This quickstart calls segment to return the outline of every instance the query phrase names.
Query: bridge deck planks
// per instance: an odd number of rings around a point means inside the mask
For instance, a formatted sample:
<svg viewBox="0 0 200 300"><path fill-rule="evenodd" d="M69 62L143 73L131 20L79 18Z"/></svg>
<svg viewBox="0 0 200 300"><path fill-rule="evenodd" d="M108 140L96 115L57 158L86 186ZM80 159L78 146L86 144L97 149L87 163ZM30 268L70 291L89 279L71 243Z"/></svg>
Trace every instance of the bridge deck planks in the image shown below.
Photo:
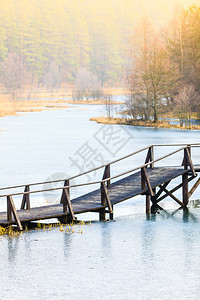
<svg viewBox="0 0 200 300"><path fill-rule="evenodd" d="M110 199L112 205L116 204L140 194L143 194L146 190L141 190L141 172L139 171L122 179L112 183L108 191ZM56 204L45 206L32 208L29 210L18 210L18 215L21 222L35 221L37 220L53 218L57 218L65 215L63 212L63 204ZM101 206L101 193L100 189L98 189L71 200L73 210L75 214L87 212L98 211L105 206ZM147 172L152 188L156 187L188 172L182 168L158 167L151 169L147 167ZM0 225L7 225L15 223L14 219L8 223L7 218L7 212L0 212Z"/></svg>

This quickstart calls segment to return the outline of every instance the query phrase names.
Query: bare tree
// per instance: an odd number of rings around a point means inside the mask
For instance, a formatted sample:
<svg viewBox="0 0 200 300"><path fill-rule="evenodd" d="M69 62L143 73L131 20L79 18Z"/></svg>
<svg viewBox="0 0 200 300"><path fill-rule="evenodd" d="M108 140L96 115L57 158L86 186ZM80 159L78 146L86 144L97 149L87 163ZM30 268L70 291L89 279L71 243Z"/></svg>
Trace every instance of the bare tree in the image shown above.
<svg viewBox="0 0 200 300"><path fill-rule="evenodd" d="M132 67L128 75L128 84L131 96L134 101L139 100L138 105L142 104L141 105L150 109L149 114L151 113L155 123L158 121L158 111L159 105L167 92L169 79L171 74L166 51L163 43L160 37L153 29L148 21L144 20L137 29L134 33L132 41L131 58L132 56Z"/></svg>
<svg viewBox="0 0 200 300"><path fill-rule="evenodd" d="M105 91L104 96L105 102L105 106L106 108L107 118L111 119L109 118L111 118L113 113L112 96L108 91Z"/></svg>
<svg viewBox="0 0 200 300"><path fill-rule="evenodd" d="M195 87L191 84L185 84L180 90L178 95L175 98L175 110L177 114L180 121L180 126L183 126L184 122L186 126L190 128L191 126L191 121L192 113L198 110L199 108L200 97L198 93L195 91Z"/></svg>
<svg viewBox="0 0 200 300"><path fill-rule="evenodd" d="M24 77L24 69L23 69L21 64L20 59L17 55L13 53L9 53L6 60L5 61L2 65L1 68L1 80L8 93L11 94L12 100L15 100L16 98L17 92L22 86L23 81Z"/></svg>
<svg viewBox="0 0 200 300"><path fill-rule="evenodd" d="M96 100L100 99L103 95L102 86L101 88L101 83L97 76L93 74L89 71L83 68L82 68L78 70L77 74L76 83L76 87L74 91L73 92L73 98L76 99L83 100L84 98L87 100L89 100L89 98Z"/></svg>
<svg viewBox="0 0 200 300"><path fill-rule="evenodd" d="M135 94L128 97L128 99L126 102L126 108L128 115L130 115L133 119L137 119L138 117L143 120L149 120L149 119L152 114L152 108L149 102L146 97L146 95L139 94Z"/></svg>

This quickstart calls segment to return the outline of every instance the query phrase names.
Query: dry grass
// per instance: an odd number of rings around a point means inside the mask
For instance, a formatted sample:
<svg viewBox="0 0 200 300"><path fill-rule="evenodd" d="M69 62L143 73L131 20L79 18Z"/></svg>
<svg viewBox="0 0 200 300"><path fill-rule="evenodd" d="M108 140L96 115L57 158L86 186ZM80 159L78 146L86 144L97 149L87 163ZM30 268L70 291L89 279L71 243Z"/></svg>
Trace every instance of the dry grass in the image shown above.
<svg viewBox="0 0 200 300"><path fill-rule="evenodd" d="M45 110L50 109L65 109L68 107L65 105L59 105L64 102L59 100L49 101L49 102L46 100L17 100L19 101L15 101L16 108L16 112L32 112Z"/></svg>
<svg viewBox="0 0 200 300"><path fill-rule="evenodd" d="M0 117L2 117L10 115L15 115L16 113L15 103L14 103L10 101L8 96L2 95L0 95Z"/></svg>
<svg viewBox="0 0 200 300"><path fill-rule="evenodd" d="M96 121L97 123L108 124L118 124L125 125L140 126L144 127L163 128L174 129L193 130L200 130L200 125L191 125L190 127L182 126L178 125L180 124L170 124L167 122L160 121L156 123L155 123L151 121L133 120L128 120L120 118L112 118L101 117L97 118L91 118L90 121Z"/></svg>
<svg viewBox="0 0 200 300"><path fill-rule="evenodd" d="M99 100L88 99L88 100L63 100L67 103L72 104L80 104L95 105L104 105L106 104L106 100L99 99ZM119 104L123 104L123 102L111 101L110 102L111 105Z"/></svg>
<svg viewBox="0 0 200 300"><path fill-rule="evenodd" d="M109 88L104 88L105 91L114 96L115 95L127 95L128 93L127 89L126 88L118 87L113 87Z"/></svg>
<svg viewBox="0 0 200 300"><path fill-rule="evenodd" d="M73 101L72 96L73 86L67 86L51 92L50 92L45 89L41 88L35 88L31 92L31 87L27 87L22 91L18 92L16 101L11 101L11 96L6 94L0 94L0 117L6 117L4 116L14 115L18 112L36 112L41 111L47 109L65 109L67 106L58 105L62 103L77 104L102 105L106 104L106 100L95 100L91 99L87 100L79 100ZM111 88L106 88L104 90L112 95L117 95L126 94L126 90L123 88L117 88L113 87ZM121 104L118 102L112 101L111 104ZM46 99L57 99L55 100L51 100L47 101ZM0 91L3 92L2 86ZM45 100L39 100L43 98Z"/></svg>
<svg viewBox="0 0 200 300"><path fill-rule="evenodd" d="M42 100L43 101L37 100L21 100L11 101L7 95L0 95L0 117L3 117L11 115L16 115L18 111L19 112L36 112L44 110L53 109L65 109L68 107L65 105L59 105L64 102L61 100L56 100L52 101Z"/></svg>
<svg viewBox="0 0 200 300"><path fill-rule="evenodd" d="M86 225L92 225L91 221L87 222L81 221L77 222L68 224L56 223L52 223L46 224L38 222L39 223L32 223L32 225L30 228L26 227L25 227L23 231L19 231L18 232L17 227L12 226L4 227L0 226L0 236L7 236L11 238L18 237L22 235L23 233L28 232L29 228L31 230L37 230L50 231L55 228L58 228L61 232L65 232L66 234L70 234L79 233L83 234L83 226Z"/></svg>
<svg viewBox="0 0 200 300"><path fill-rule="evenodd" d="M67 87L57 89L52 91L48 91L47 89L43 88L34 88L31 92L31 87L27 87L22 91L18 92L18 98L21 99L27 100L28 99L42 99L55 98L59 99L70 98L72 99L72 95L74 88L74 86L65 86ZM115 95L126 95L127 93L127 89L119 87L112 87L106 88L107 87L103 88L104 91L114 96ZM95 101L93 100L89 100L89 102L91 101Z"/></svg>

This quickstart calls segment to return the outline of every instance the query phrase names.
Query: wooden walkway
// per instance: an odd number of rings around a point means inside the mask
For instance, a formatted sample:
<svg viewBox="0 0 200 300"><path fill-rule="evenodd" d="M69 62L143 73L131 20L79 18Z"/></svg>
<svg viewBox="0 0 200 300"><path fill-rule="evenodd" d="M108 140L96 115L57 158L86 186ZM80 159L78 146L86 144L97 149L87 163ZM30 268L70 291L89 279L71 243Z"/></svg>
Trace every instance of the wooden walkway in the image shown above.
<svg viewBox="0 0 200 300"><path fill-rule="evenodd" d="M169 196L174 200L182 207L187 206L189 199L200 183L200 179L197 180L190 191L188 189L188 182L194 180L200 170L200 165L193 165L190 153L192 147L200 147L200 145L186 145L158 159L154 160L153 155L153 151L155 146L150 146L108 164L78 175L64 181L64 186L60 188L30 191L31 186L42 184L40 183L26 185L23 193L10 193L5 195L1 195L0 197L6 197L7 201L7 212L0 212L0 225L5 226L16 224L21 231L23 228L23 224L27 226L29 222L45 219L56 218L63 222L70 222L76 220L75 215L88 212L99 212L100 220L104 220L107 212L112 220L113 218L113 207L114 205L138 195L145 195L146 199L146 213L150 214L150 205L155 206L164 199ZM147 152L144 157L146 162L138 167L113 177L110 176L110 166L122 160L126 160L129 157L137 154L146 150ZM30 203L30 197L32 193L40 193L46 191L58 190L62 190L61 203L57 204L31 208ZM70 179L81 176L100 168L104 168L103 178L99 181L70 186ZM100 188L88 193L74 199L70 199L70 188L75 187L81 187L87 185L98 184L100 184ZM182 154L182 165L178 167L155 167L156 163L178 153ZM167 190L169 182L178 177L182 178L181 183L171 190ZM22 195L22 202L20 210L16 210L12 197ZM173 193L182 187L182 200L178 199ZM17 186L4 189L11 190ZM0 188L1 191L5 188Z"/></svg>

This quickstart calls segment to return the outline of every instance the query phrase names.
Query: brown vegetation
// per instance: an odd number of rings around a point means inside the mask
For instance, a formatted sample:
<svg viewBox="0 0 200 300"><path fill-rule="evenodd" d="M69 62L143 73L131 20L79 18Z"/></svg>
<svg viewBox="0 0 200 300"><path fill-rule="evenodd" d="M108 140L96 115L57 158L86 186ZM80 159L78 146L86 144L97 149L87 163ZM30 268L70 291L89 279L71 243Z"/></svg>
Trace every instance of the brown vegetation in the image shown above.
<svg viewBox="0 0 200 300"><path fill-rule="evenodd" d="M106 124L110 124L129 125L134 126L151 127L156 128L181 129L200 130L200 125L194 125L190 124L190 126L181 126L178 124L171 124L165 121L161 121L155 122L148 120L149 121L141 120L137 120L118 118L113 118L99 117L97 118L91 118L90 121L96 121L97 123Z"/></svg>
<svg viewBox="0 0 200 300"><path fill-rule="evenodd" d="M40 111L48 109L64 109L68 108L65 106L59 104L64 102L63 101L57 100L52 101L42 100L32 100L26 101L28 100L22 100L10 101L9 97L4 95L0 95L0 117L3 117L11 115L15 115L19 112L33 112Z"/></svg>

